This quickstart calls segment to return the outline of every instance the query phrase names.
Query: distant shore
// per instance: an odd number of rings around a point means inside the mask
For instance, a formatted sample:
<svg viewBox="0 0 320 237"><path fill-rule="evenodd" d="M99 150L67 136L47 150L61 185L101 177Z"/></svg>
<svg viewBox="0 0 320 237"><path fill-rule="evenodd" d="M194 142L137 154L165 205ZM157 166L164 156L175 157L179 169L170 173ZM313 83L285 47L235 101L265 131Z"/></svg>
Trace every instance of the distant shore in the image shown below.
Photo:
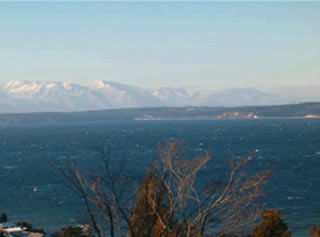
<svg viewBox="0 0 320 237"><path fill-rule="evenodd" d="M316 119L320 118L320 103L316 102L312 103L308 103L283 105L251 106L241 107L192 107L188 106L184 107L158 107L136 108L111 109L94 111L72 112L48 112L26 113L16 113L0 114L0 125L34 123L45 123L66 122L89 121L123 121L146 120L211 120L234 119L282 119L286 118L291 119Z"/></svg>

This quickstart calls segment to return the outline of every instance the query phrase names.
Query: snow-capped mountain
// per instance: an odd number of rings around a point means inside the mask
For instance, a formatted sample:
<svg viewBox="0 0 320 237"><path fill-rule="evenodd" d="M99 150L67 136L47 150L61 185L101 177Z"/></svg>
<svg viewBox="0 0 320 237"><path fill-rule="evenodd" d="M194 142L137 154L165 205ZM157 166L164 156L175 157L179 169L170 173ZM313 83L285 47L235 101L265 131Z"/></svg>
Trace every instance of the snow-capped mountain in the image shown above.
<svg viewBox="0 0 320 237"><path fill-rule="evenodd" d="M170 106L181 106L196 105L200 105L202 100L204 100L208 94L208 92L195 89L177 88L158 88L152 90L152 95L157 98L161 100L164 103Z"/></svg>
<svg viewBox="0 0 320 237"><path fill-rule="evenodd" d="M215 92L206 97L202 104L209 106L236 106L257 105L270 105L281 104L283 100L282 96L276 95L268 94L259 90L250 88L239 88L237 89L226 89L221 91Z"/></svg>
<svg viewBox="0 0 320 237"><path fill-rule="evenodd" d="M19 81L13 81L15 82L10 82L0 87L0 95L1 99L0 106L0 112L33 112L56 111L79 111L117 108L144 107L147 106L158 106L162 105L162 101L153 96L148 90L138 88L133 86L129 86L111 82L97 81L90 82L83 84L79 84L64 82L41 82Z"/></svg>
<svg viewBox="0 0 320 237"><path fill-rule="evenodd" d="M153 96L150 90L136 87L130 85L126 85L114 82L96 81L93 81L82 84L86 89L91 91L103 101L109 101L108 105L113 108L128 107L139 107L154 106L158 106L165 105L158 98Z"/></svg>
<svg viewBox="0 0 320 237"><path fill-rule="evenodd" d="M30 112L81 111L120 108L149 107L160 106L235 106L258 105L265 105L304 102L308 101L307 95L302 100L293 96L285 97L281 94L273 94L254 89L229 89L212 92L195 89L177 88L162 88L150 89L127 85L114 82L100 81L91 81L86 83L54 82L13 81L0 86L0 113L20 112ZM310 101L315 97L311 97Z"/></svg>

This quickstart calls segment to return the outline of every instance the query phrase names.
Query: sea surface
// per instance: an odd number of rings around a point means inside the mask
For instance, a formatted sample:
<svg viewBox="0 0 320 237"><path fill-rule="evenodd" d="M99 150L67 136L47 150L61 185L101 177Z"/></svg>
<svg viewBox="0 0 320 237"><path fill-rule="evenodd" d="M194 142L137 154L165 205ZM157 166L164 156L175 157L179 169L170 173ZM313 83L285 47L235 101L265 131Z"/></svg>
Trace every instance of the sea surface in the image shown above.
<svg viewBox="0 0 320 237"><path fill-rule="evenodd" d="M280 208L284 219L292 231L294 237L306 236L310 226L320 222L320 119L260 119L258 120L222 120L200 121L101 121L69 123L66 122L4 126L0 126L0 213L5 212L11 221L23 220L31 223L35 228L42 228L49 232L54 232L63 226L74 225L84 222L82 218L83 208L81 200L64 185L62 178L44 161L47 159L62 167L68 159L78 162L81 167L90 171L101 165L97 157L102 148L110 150L113 162L124 161L132 175L144 176L147 168L152 160L156 159L158 144L172 139L183 141L186 153L191 156L207 150L211 151L212 158L209 164L204 181L213 177L223 177L226 171L226 162L233 154L237 157L246 156L254 151L257 153L248 165L248 172L253 174L262 170L272 168L273 172L270 183L265 188L266 195L264 200L267 208Z"/></svg>

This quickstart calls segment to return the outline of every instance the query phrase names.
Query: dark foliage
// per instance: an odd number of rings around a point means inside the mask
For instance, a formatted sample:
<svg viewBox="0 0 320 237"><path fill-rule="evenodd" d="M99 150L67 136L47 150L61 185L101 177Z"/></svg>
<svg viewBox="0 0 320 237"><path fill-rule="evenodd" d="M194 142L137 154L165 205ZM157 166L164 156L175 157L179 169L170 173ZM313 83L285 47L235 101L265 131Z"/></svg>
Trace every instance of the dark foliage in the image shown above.
<svg viewBox="0 0 320 237"><path fill-rule="evenodd" d="M155 198L156 200L156 208L159 214L163 216L167 213L167 209L164 203L164 199L166 194L166 190L164 188L160 178L149 169L147 176L139 188L139 193L135 200L135 208L133 212L130 217L131 222L133 227L133 231L132 235L136 237L151 237L149 236L157 237L162 233L163 229L160 223L159 223L157 215L154 210L150 205L149 201L150 197Z"/></svg>
<svg viewBox="0 0 320 237"><path fill-rule="evenodd" d="M0 218L0 223L5 222L7 222L7 215L4 213L3 213Z"/></svg>
<svg viewBox="0 0 320 237"><path fill-rule="evenodd" d="M260 225L256 225L252 231L251 233L251 237L291 237L291 232L288 228L285 222L281 219L280 215L280 211L279 209L277 210L265 210L261 216L262 220L262 222Z"/></svg>
<svg viewBox="0 0 320 237"><path fill-rule="evenodd" d="M63 228L58 232L53 234L54 237L86 237L90 235L85 235L82 228L80 227L76 227L68 226Z"/></svg>
<svg viewBox="0 0 320 237"><path fill-rule="evenodd" d="M31 224L23 221L20 221L15 224L18 226L25 227L27 231L41 233L45 234L45 231L42 229L34 229Z"/></svg>
<svg viewBox="0 0 320 237"><path fill-rule="evenodd" d="M312 227L309 233L309 236L312 237L320 237L320 222L317 227L315 226Z"/></svg>

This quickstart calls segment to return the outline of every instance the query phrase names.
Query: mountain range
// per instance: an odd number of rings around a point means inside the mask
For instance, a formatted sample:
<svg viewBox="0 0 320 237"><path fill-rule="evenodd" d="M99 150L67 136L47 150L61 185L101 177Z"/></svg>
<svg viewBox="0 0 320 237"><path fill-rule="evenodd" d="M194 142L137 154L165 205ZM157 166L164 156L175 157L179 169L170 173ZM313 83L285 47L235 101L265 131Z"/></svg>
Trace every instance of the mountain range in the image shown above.
<svg viewBox="0 0 320 237"><path fill-rule="evenodd" d="M320 101L320 87L305 88L303 92L297 88L272 90L271 92L250 88L240 88L228 89L217 91L183 88L144 88L107 81L92 81L85 83L57 82L12 81L0 86L0 113L16 113L39 112L66 112L124 108L157 107L198 106L208 106L212 107L223 106L227 107L236 106L265 105L274 105L292 103L298 103L312 101Z"/></svg>

